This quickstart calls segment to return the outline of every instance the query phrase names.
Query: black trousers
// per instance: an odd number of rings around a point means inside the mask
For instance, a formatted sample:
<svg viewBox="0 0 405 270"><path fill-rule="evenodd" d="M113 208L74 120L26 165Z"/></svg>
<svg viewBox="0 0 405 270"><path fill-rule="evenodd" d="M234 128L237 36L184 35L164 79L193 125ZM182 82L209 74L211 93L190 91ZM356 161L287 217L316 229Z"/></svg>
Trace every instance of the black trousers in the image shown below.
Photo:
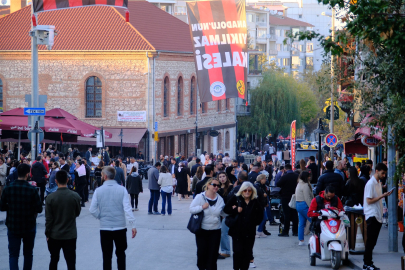
<svg viewBox="0 0 405 270"><path fill-rule="evenodd" d="M253 260L253 248L255 240L255 236L254 234L252 235L246 236L240 237L242 236L236 236L232 237L233 253L233 269L236 270L247 270L249 267L250 261Z"/></svg>
<svg viewBox="0 0 405 270"><path fill-rule="evenodd" d="M84 194L85 202L88 201L89 193L89 182L86 178L86 183L84 189Z"/></svg>
<svg viewBox="0 0 405 270"><path fill-rule="evenodd" d="M366 220L367 228L367 241L365 247L364 260L364 264L368 266L373 265L372 257L372 253L377 241L382 224L382 223L378 222L376 218L374 217L370 217L370 218Z"/></svg>
<svg viewBox="0 0 405 270"><path fill-rule="evenodd" d="M122 229L124 230L110 231L104 230L100 230L100 235L101 245L103 256L103 270L112 270L112 257L114 244L115 244L118 270L126 270L126 256L125 251L127 248L127 237L126 235L127 229Z"/></svg>
<svg viewBox="0 0 405 270"><path fill-rule="evenodd" d="M43 183L37 183L37 188L41 189L40 190L40 195L41 203L44 203L44 200L45 186L47 184Z"/></svg>
<svg viewBox="0 0 405 270"><path fill-rule="evenodd" d="M138 198L139 194L130 194L131 200L131 204L132 208L136 208L137 208L138 204ZM134 202L135 200L135 203ZM135 207L134 206L135 204Z"/></svg>
<svg viewBox="0 0 405 270"><path fill-rule="evenodd" d="M218 252L220 244L221 236L221 230L219 229L217 230L201 230L201 233L196 234L197 256L197 266L199 270L217 270L217 266Z"/></svg>
<svg viewBox="0 0 405 270"><path fill-rule="evenodd" d="M290 201L290 198L281 198L281 203L283 208L284 218L284 228L282 233L285 234L289 234L290 224L291 220L293 223L293 225L292 230L293 234L298 234L298 214L296 210L297 209L290 208L288 205Z"/></svg>
<svg viewBox="0 0 405 270"><path fill-rule="evenodd" d="M76 187L76 191L80 196L82 200L81 204L84 205L85 203L85 196L84 191L86 187L86 184L84 183L82 184L78 184Z"/></svg>
<svg viewBox="0 0 405 270"><path fill-rule="evenodd" d="M56 270L58 265L60 254L60 250L62 249L66 261L67 267L68 270L75 270L76 256L76 238L72 239L64 240L60 240L49 238L47 242L50 255L51 258L49 266L49 270Z"/></svg>

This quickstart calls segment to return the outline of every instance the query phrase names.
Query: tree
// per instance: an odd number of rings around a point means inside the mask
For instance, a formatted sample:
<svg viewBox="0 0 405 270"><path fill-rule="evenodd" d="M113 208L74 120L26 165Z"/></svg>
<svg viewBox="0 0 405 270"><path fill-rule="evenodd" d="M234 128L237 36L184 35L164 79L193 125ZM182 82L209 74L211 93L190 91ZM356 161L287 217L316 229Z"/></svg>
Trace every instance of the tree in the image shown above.
<svg viewBox="0 0 405 270"><path fill-rule="evenodd" d="M278 135L282 134L285 136L289 134L291 122L296 119L298 128L301 126L301 118L299 98L296 89L302 88L297 81L290 76L286 76L281 72L270 70L263 74L263 79L259 87L251 91L251 116L238 117L238 122L239 132L243 134L248 133L258 134L262 137L266 137L271 132L274 143Z"/></svg>

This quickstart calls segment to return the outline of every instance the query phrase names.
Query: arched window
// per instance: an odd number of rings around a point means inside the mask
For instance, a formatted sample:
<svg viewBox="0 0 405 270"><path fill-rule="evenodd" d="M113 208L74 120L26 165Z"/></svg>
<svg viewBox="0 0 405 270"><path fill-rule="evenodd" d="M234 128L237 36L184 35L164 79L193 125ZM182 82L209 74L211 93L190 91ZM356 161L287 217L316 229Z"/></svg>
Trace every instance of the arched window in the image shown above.
<svg viewBox="0 0 405 270"><path fill-rule="evenodd" d="M163 106L164 112L164 117L167 117L169 114L169 100L168 102L169 96L169 81L168 77L165 77L164 82L164 102Z"/></svg>
<svg viewBox="0 0 405 270"><path fill-rule="evenodd" d="M218 100L217 105L217 112L220 112L221 110L221 100Z"/></svg>
<svg viewBox="0 0 405 270"><path fill-rule="evenodd" d="M229 103L230 99L229 98L225 100L225 110L228 111L229 109Z"/></svg>
<svg viewBox="0 0 405 270"><path fill-rule="evenodd" d="M225 136L225 149L229 150L230 148L230 135L229 131L226 131Z"/></svg>
<svg viewBox="0 0 405 270"><path fill-rule="evenodd" d="M177 115L182 115L182 105L183 85L183 81L181 77L180 76L178 80L177 95Z"/></svg>
<svg viewBox="0 0 405 270"><path fill-rule="evenodd" d="M3 112L3 83L1 79L0 80L0 112Z"/></svg>
<svg viewBox="0 0 405 270"><path fill-rule="evenodd" d="M192 115L194 113L194 109L195 101L197 99L193 99L196 97L195 84L195 77L192 77L190 87L190 114Z"/></svg>
<svg viewBox="0 0 405 270"><path fill-rule="evenodd" d="M98 77L94 76L92 76L87 79L86 84L86 117L102 117L102 85L101 81Z"/></svg>
<svg viewBox="0 0 405 270"><path fill-rule="evenodd" d="M204 102L201 104L202 108L202 113L206 113L207 111L207 102Z"/></svg>

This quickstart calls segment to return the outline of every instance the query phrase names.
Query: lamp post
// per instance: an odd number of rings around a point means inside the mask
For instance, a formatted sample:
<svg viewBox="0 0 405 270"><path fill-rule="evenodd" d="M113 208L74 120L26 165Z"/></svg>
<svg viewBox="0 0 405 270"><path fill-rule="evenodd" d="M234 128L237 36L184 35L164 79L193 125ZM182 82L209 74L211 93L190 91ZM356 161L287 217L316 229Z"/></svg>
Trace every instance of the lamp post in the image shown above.
<svg viewBox="0 0 405 270"><path fill-rule="evenodd" d="M124 137L123 133L123 129L121 127L121 131L119 135L118 135L121 139L121 146L120 144L121 150L120 148L122 159L124 157L123 152L123 148L122 150L123 144L123 135Z"/></svg>
<svg viewBox="0 0 405 270"><path fill-rule="evenodd" d="M322 159L322 151L321 147L322 143L322 139L321 138L322 134L326 134L327 133L324 129L323 127L322 118L319 118L318 125L318 129L314 130L314 133L317 134L318 134L318 178L320 175L320 171Z"/></svg>
<svg viewBox="0 0 405 270"><path fill-rule="evenodd" d="M334 91L334 66L333 68L334 62L334 57L332 53L331 55L331 90L330 119L330 133L333 133L334 129L334 95L333 97ZM332 12L322 12L322 15L325 16L331 17L332 23L331 35L332 41L334 41L335 31L335 12L334 8L332 8ZM331 146L330 153L330 157L332 161L333 159L333 155L334 151L332 147Z"/></svg>

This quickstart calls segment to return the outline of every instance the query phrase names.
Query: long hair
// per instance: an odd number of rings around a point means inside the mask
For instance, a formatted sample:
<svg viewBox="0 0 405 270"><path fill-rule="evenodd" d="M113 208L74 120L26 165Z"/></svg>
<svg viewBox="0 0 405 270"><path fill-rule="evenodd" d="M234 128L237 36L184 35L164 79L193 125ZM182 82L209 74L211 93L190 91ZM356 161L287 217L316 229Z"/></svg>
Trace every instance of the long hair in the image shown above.
<svg viewBox="0 0 405 270"><path fill-rule="evenodd" d="M226 173L224 172L220 172L217 177L219 182L220 182L220 183L222 187L222 183L219 180L219 176L221 175L225 175L226 177L225 187L223 189L224 193L223 191L223 195L224 197L228 195L229 191L228 188L229 190L230 181Z"/></svg>
<svg viewBox="0 0 405 270"><path fill-rule="evenodd" d="M305 161L306 160L302 159L299 161L300 169L302 170L306 170L306 166Z"/></svg>
<svg viewBox="0 0 405 270"><path fill-rule="evenodd" d="M308 178L310 177L310 173L307 171L302 171L300 174L299 179L301 179L304 183L308 183Z"/></svg>
<svg viewBox="0 0 405 270"><path fill-rule="evenodd" d="M104 166L104 162L102 161L100 161L97 167L99 168L103 168Z"/></svg>
<svg viewBox="0 0 405 270"><path fill-rule="evenodd" d="M358 173L356 168L354 167L350 167L349 170L349 178L350 184L356 187L360 185L363 180L358 177Z"/></svg>
<svg viewBox="0 0 405 270"><path fill-rule="evenodd" d="M250 200L252 200L258 197L257 195L257 191L253 184L251 182L247 181L246 181L242 183L241 187L237 193L236 196L241 196L243 193L243 191L249 188L251 188L252 192L251 195Z"/></svg>
<svg viewBox="0 0 405 270"><path fill-rule="evenodd" d="M164 166L161 166L160 172L163 173L167 173L168 171L167 167L163 165Z"/></svg>
<svg viewBox="0 0 405 270"><path fill-rule="evenodd" d="M202 166L199 166L197 169L196 174L197 178L201 180L202 180L202 177L204 173L204 170Z"/></svg>

